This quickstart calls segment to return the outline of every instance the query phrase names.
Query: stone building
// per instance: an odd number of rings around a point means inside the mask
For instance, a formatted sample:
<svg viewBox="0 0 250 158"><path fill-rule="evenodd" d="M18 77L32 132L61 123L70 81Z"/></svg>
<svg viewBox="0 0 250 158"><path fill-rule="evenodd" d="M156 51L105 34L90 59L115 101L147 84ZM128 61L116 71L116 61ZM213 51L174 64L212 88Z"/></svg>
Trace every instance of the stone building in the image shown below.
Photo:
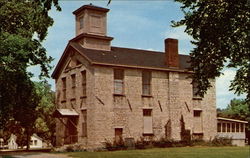
<svg viewBox="0 0 250 158"><path fill-rule="evenodd" d="M189 56L178 54L178 40L174 39L166 39L163 43L165 46L165 52L159 52L118 47L111 46L112 37L107 36L107 14L109 9L99 7L91 5L84 5L72 13L75 15L76 37L70 40L63 53L52 75L56 83L56 93L57 109L54 114L57 119L56 133L57 139L57 145L61 145L75 143L80 143L86 146L86 148L92 148L102 146L105 140L116 140L130 138L137 140L142 137L159 139L164 138L179 140L181 139L181 127L185 127L185 129L190 131L193 139L201 139L208 140L214 137L217 131L216 122L216 109L215 84L213 80L212 86L203 98L195 95L196 88L191 84L192 80L188 77L192 72L188 70L189 64Z"/></svg>

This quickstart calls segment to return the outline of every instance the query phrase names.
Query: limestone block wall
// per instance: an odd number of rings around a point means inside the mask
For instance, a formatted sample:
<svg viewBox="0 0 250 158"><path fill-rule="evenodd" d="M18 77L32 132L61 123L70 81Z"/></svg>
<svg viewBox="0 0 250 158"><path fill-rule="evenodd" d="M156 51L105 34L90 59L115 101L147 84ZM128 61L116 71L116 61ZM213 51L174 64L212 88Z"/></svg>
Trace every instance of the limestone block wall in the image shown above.
<svg viewBox="0 0 250 158"><path fill-rule="evenodd" d="M216 121L217 123L216 102L216 97L215 86L215 82L213 79L211 82L212 86L207 92L205 96L200 102L202 110L202 120L204 135L204 140L209 140L214 138L217 133L217 126Z"/></svg>
<svg viewBox="0 0 250 158"><path fill-rule="evenodd" d="M115 128L123 128L123 138L133 138L136 140L143 136L143 109L152 109L152 116L153 138L158 139L165 137L171 139L180 140L181 125L180 121L182 115L185 123L185 128L190 130L192 134L196 125L193 110L198 108L202 109L201 122L203 137L206 140L212 139L216 134L216 122L215 91L215 87L210 88L204 98L197 100L193 100L193 94L191 80L186 73L169 72L159 71L152 71L151 90L151 96L142 96L142 69L124 69L124 95L114 95L114 67L92 66L80 56L75 53L69 60L79 59L83 64L74 68L69 71L63 71L56 81L56 94L59 108L75 109L79 115L77 127L78 135L78 142L84 145L88 148L94 148L102 146L106 140L113 141L115 136ZM65 134L65 126L57 120L57 145L63 145L62 138ZM87 92L86 97L81 96L81 72L86 70L87 80ZM58 94L62 92L62 77L67 77L67 100L62 102L62 96ZM85 109L87 113L87 137L82 137L82 125L83 119L82 112ZM72 74L76 74L76 91L75 96L72 96L71 79ZM67 65L68 60L65 65L65 70Z"/></svg>
<svg viewBox="0 0 250 158"><path fill-rule="evenodd" d="M79 117L76 126L77 124L77 129L78 141L83 143L84 144L88 143L86 138L82 136L82 110L88 110L87 115L91 115L92 108L88 105L94 105L93 100L93 96L94 91L93 91L92 87L94 87L94 82L91 81L94 80L94 71L87 61L81 56L76 53L74 53L66 62L65 60L65 65L63 66L62 71L58 78L56 80L56 96L57 108L60 109L74 109L79 115ZM58 119L56 119L56 137L57 145L63 145L64 143L65 132L66 128L64 124ZM81 72L84 72L82 71L86 71L86 96L82 96L82 79ZM63 91L62 89L63 87L62 78L66 78L66 99L64 100L62 95ZM73 94L71 74L72 75L74 74L76 79L75 94L74 92ZM67 67L70 62L75 62L77 58L81 63L80 65L75 65L70 69ZM91 123L87 123L87 126L91 127L92 117L88 116L87 116L88 120ZM87 133L92 133L91 128L87 128ZM67 118L62 118L65 124L67 120Z"/></svg>

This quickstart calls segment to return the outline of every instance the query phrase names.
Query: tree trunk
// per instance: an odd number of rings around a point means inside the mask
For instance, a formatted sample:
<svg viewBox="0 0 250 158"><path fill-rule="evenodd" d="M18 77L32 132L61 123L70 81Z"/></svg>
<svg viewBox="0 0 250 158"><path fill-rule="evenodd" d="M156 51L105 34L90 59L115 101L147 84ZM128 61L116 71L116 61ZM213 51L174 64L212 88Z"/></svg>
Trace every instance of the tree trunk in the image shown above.
<svg viewBox="0 0 250 158"><path fill-rule="evenodd" d="M26 140L26 150L29 150L30 148L30 132L28 128L26 128L26 137L27 135Z"/></svg>

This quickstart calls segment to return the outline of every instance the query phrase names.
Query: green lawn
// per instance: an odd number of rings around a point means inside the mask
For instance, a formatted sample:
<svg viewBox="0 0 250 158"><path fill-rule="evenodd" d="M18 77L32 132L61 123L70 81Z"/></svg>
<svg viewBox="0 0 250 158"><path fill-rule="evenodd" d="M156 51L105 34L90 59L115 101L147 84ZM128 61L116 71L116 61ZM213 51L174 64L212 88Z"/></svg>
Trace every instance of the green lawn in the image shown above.
<svg viewBox="0 0 250 158"><path fill-rule="evenodd" d="M79 158L249 158L250 153L249 152L249 146L247 147L193 147L171 148L158 148L143 150L133 150L121 151L117 151L109 152L111 151L103 152L77 152L67 153L68 156Z"/></svg>

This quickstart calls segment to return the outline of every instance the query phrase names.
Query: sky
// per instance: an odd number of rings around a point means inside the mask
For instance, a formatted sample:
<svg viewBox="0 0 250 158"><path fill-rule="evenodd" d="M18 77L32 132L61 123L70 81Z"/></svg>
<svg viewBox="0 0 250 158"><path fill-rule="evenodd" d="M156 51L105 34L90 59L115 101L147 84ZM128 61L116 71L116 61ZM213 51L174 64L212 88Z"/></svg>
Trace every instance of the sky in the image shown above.
<svg viewBox="0 0 250 158"><path fill-rule="evenodd" d="M188 55L191 50L192 50L193 46L189 41L193 38L184 33L185 27L175 28L171 27L171 21L177 21L183 19L183 14L180 9L180 4L171 0L146 0L142 1L128 0L112 0L110 4L107 7L107 0L98 0L94 1L88 0L58 0L63 11L59 12L54 9L50 12L50 16L54 19L54 25L49 28L48 35L43 44L47 51L49 56L55 58L51 65L55 66L60 58L69 40L75 37L75 18L72 12L83 5L93 3L91 4L110 9L108 16L107 27L108 31L107 35L113 37L112 46L160 51L164 52L164 39L169 38L175 38L179 40L179 54L184 54ZM224 75L216 79L216 98L217 108L226 108L232 98L242 98L242 96L238 97L233 92L229 91L230 80L234 79L235 70L231 69L223 69ZM28 70L35 74L33 80L38 80L37 77L39 71L37 67L32 67ZM52 86L52 89L55 89L55 84L53 79L47 79Z"/></svg>

